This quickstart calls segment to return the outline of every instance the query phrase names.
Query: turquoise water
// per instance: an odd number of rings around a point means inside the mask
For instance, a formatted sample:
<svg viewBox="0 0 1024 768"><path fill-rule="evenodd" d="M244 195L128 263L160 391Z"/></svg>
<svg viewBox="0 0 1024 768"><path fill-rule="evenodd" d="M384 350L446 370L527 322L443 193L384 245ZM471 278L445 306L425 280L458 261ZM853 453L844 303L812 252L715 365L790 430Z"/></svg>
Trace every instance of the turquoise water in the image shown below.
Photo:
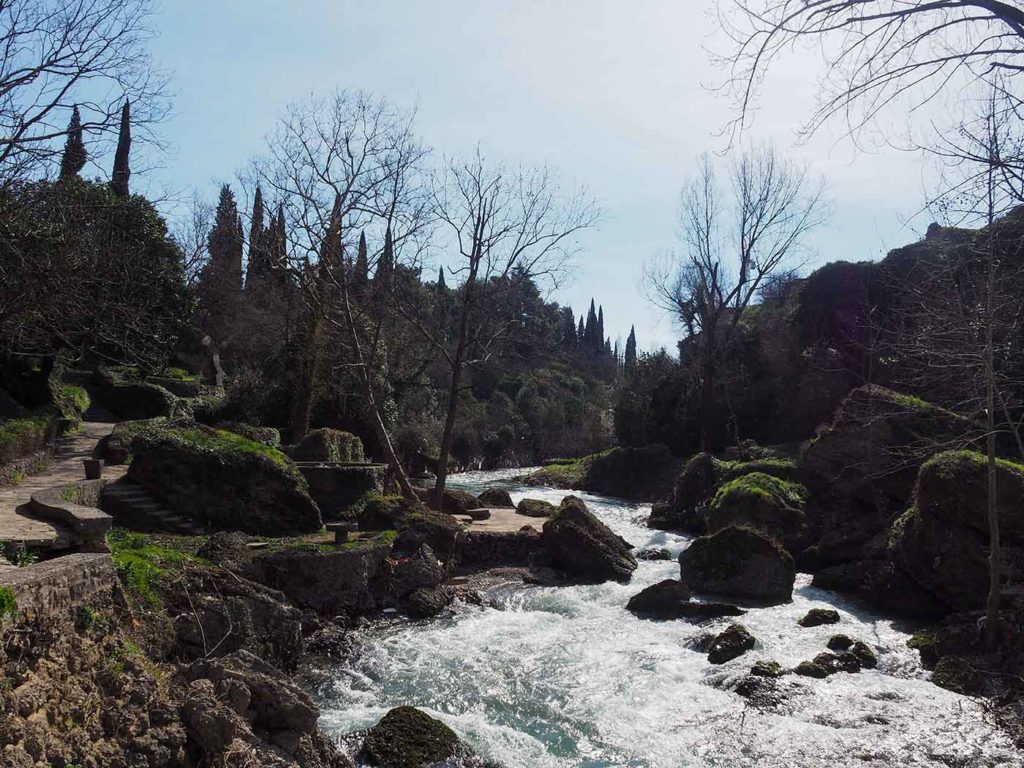
<svg viewBox="0 0 1024 768"><path fill-rule="evenodd" d="M632 768L842 766L1024 766L1008 738L988 721L980 704L929 684L914 652L906 648L906 629L811 586L809 576L799 575L792 604L753 610L740 619L759 640L754 650L722 666L710 665L704 655L686 646L700 634L725 628L727 619L699 627L682 621L654 622L639 620L623 608L630 596L661 579L678 577L676 562L641 562L630 583L551 588L504 585L489 593L498 607L456 605L450 613L426 622L395 621L359 631L360 651L347 664L320 671L315 691L323 710L321 726L337 736L373 725L389 708L410 703L445 721L480 754L510 768L628 766ZM785 703L771 711L758 710L729 690L757 659L770 659L790 667L825 650L826 638L839 631L872 644L879 656L879 669L853 675L840 673L822 681L785 676ZM581 493L591 510L634 545L666 547L676 555L690 539L648 529L642 523L650 507ZM515 501L525 496L558 502L565 492L519 486L510 479L522 470L459 474L452 483L472 491L494 484L509 489ZM810 607L834 607L843 615L840 626L803 629L796 622Z"/></svg>

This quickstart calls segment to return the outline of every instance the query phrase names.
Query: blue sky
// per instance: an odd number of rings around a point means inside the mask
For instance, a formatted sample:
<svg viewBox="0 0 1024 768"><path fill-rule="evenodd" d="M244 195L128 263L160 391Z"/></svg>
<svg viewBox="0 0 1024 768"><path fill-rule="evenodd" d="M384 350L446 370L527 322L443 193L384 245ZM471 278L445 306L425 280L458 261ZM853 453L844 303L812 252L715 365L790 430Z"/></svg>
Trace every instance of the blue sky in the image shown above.
<svg viewBox="0 0 1024 768"><path fill-rule="evenodd" d="M574 276L552 296L581 313L593 295L604 308L608 333L623 340L635 322L640 348L672 347L677 334L668 320L645 297L641 281L647 259L676 245L678 192L702 152L725 149L720 132L730 115L728 102L706 87L720 78L704 48L722 48L711 0L528 0L477 2L466 0L401 1L299 0L271 2L228 0L166 0L155 19L154 57L173 76L174 114L163 130L171 151L144 179L151 188L180 191L195 187L212 199L218 182L231 181L258 149L280 111L291 101L338 88L364 89L418 110L419 135L440 155L466 153L479 142L488 154L512 161L554 166L567 183L585 184L601 205L605 220L583 238ZM811 239L817 255L806 266L838 259L872 259L919 236L929 219L914 215L925 196L921 158L888 147L865 152L828 130L801 144L794 133L812 107L820 64L812 52L798 52L773 71L764 88L750 138L771 142L824 177L835 212L829 224Z"/></svg>

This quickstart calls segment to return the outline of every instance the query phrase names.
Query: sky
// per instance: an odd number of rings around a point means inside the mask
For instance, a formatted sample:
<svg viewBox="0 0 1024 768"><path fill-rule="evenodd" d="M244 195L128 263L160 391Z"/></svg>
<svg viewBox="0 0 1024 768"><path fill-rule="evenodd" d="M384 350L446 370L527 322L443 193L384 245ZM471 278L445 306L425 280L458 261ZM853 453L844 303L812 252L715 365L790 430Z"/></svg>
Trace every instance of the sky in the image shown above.
<svg viewBox="0 0 1024 768"><path fill-rule="evenodd" d="M152 24L158 34L151 47L157 64L171 75L175 111L162 130L169 152L147 175L145 183L176 192L195 188L212 200L220 183L231 182L260 148L279 114L288 103L341 88L365 90L417 111L417 132L438 157L463 155L479 144L490 157L555 168L566 186L584 185L599 203L603 216L599 226L581 236L573 274L550 297L584 313L592 297L603 307L608 335L624 340L634 323L640 350L673 349L679 333L665 314L651 304L642 281L648 260L678 247L678 194L703 153L728 149L722 130L732 116L731 103L713 88L722 78L708 51L726 47L714 13L714 0L431 0L288 0L166 0ZM760 92L759 107L745 140L770 143L824 180L833 215L809 240L813 253L804 259L804 271L829 261L878 259L890 249L918 239L931 219L918 213L925 198L923 162L919 155L891 148L855 146L836 125L802 142L796 131L812 110L822 63L813 51L800 51L772 70Z"/></svg>

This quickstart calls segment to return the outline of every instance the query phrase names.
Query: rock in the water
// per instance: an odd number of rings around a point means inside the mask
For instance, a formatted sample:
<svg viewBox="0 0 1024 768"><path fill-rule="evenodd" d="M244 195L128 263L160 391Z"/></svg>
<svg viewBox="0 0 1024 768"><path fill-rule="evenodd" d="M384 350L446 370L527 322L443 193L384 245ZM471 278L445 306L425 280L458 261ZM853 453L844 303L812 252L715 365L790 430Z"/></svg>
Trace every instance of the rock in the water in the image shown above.
<svg viewBox="0 0 1024 768"><path fill-rule="evenodd" d="M443 611L452 601L453 597L451 591L442 586L423 586L415 589L399 600L399 607L409 617L415 619L421 619L435 616Z"/></svg>
<svg viewBox="0 0 1024 768"><path fill-rule="evenodd" d="M939 660L932 673L930 679L934 684L952 691L966 695L972 695L980 693L984 687L984 679L968 658L956 655L946 655Z"/></svg>
<svg viewBox="0 0 1024 768"><path fill-rule="evenodd" d="M831 609L813 608L803 617L798 622L801 627L807 628L839 623L840 617L837 611Z"/></svg>
<svg viewBox="0 0 1024 768"><path fill-rule="evenodd" d="M690 590L679 581L670 579L662 581L648 587L630 598L626 606L628 610L637 615L650 618L669 619L681 616L681 608L688 603L690 596Z"/></svg>
<svg viewBox="0 0 1024 768"><path fill-rule="evenodd" d="M668 549L662 548L646 548L638 551L635 556L637 560L650 561L667 561L672 559L671 553Z"/></svg>
<svg viewBox="0 0 1024 768"><path fill-rule="evenodd" d="M531 517L551 518L558 510L554 505L542 500L532 499L522 499L516 508L518 514Z"/></svg>
<svg viewBox="0 0 1024 768"><path fill-rule="evenodd" d="M859 658L851 652L843 652L835 653L827 652L818 655L814 658L813 663L818 666L826 670L829 675L839 672L855 673L860 671L862 665Z"/></svg>
<svg viewBox="0 0 1024 768"><path fill-rule="evenodd" d="M708 620L723 617L745 615L745 611L732 604L713 602L690 602L680 607L680 617L697 623Z"/></svg>
<svg viewBox="0 0 1024 768"><path fill-rule="evenodd" d="M721 664L743 655L754 647L756 640L742 624L733 624L717 636L711 644L708 653L708 660L713 664Z"/></svg>
<svg viewBox="0 0 1024 768"><path fill-rule="evenodd" d="M827 647L831 650L836 651L847 651L854 645L854 641L848 636L841 634L831 636L827 643Z"/></svg>
<svg viewBox="0 0 1024 768"><path fill-rule="evenodd" d="M507 490L496 488L488 488L481 492L478 497L481 503L487 507L502 508L515 508L510 495Z"/></svg>
<svg viewBox="0 0 1024 768"><path fill-rule="evenodd" d="M706 525L707 532L712 533L730 526L746 526L762 532L791 546L800 541L805 529L804 505L806 497L806 489L800 484L778 478L763 472L751 472L730 480L719 488L708 506Z"/></svg>
<svg viewBox="0 0 1024 768"><path fill-rule="evenodd" d="M861 641L856 641L849 650L853 655L857 657L863 667L868 668L876 668L878 661L877 656L872 648Z"/></svg>
<svg viewBox="0 0 1024 768"><path fill-rule="evenodd" d="M409 513L398 527L399 533L394 545L397 552L415 552L421 544L427 543L442 562L449 563L458 550L458 546L463 534L462 526L449 514L426 509L421 507Z"/></svg>
<svg viewBox="0 0 1024 768"><path fill-rule="evenodd" d="M693 591L736 596L776 602L784 602L790 600L795 579L795 566L792 558L778 543L755 531L743 528L729 527L710 536L698 538L680 555L681 578Z"/></svg>
<svg viewBox="0 0 1024 768"><path fill-rule="evenodd" d="M764 661L763 660L755 663L751 668L750 675L762 677L777 678L783 676L783 670L781 665L773 661Z"/></svg>
<svg viewBox="0 0 1024 768"><path fill-rule="evenodd" d="M823 666L812 661L801 661L794 670L795 674L802 676L820 679L828 677L830 673L828 669Z"/></svg>
<svg viewBox="0 0 1024 768"><path fill-rule="evenodd" d="M582 500L574 496L566 496L556 514L544 523L540 544L551 557L553 566L577 578L589 581L604 581L610 579L627 582L638 565L631 552L633 546L617 535L588 510Z"/></svg>
<svg viewBox="0 0 1024 768"><path fill-rule="evenodd" d="M360 757L368 763L381 768L417 768L447 761L460 756L467 752L455 733L442 722L411 706L402 706L391 710L368 732L363 744Z"/></svg>

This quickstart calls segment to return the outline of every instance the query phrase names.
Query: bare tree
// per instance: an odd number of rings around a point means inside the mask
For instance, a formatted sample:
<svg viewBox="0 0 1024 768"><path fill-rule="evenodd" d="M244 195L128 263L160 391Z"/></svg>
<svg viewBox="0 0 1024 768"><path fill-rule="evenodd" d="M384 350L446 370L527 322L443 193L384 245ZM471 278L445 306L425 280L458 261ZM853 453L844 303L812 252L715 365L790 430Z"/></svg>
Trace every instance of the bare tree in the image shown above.
<svg viewBox="0 0 1024 768"><path fill-rule="evenodd" d="M405 497L416 498L393 446L386 418L386 383L377 372L388 360L388 302L357 301L353 293L347 252L355 251L350 234L365 230L376 234L376 243L391 239L389 259L408 251L410 260L424 246L428 222L421 167L427 152L413 135L413 116L365 93L339 91L325 99L316 98L290 106L269 139L267 155L252 164L252 181L261 185L267 197L282 203L287 223L287 253L277 268L287 272L300 290L309 316L299 368L298 405L293 421L293 439L300 439L307 429L315 380L324 373L323 344L328 329L337 329L350 358L339 364L355 367L375 433ZM379 248L373 259L377 264L385 251Z"/></svg>
<svg viewBox="0 0 1024 768"><path fill-rule="evenodd" d="M803 249L805 235L822 222L826 213L822 184L808 178L806 171L781 158L772 148L764 147L742 153L730 167L729 184L723 187L708 156L703 157L696 177L684 188L681 198L681 234L684 252L648 269L647 282L656 304L671 313L682 328L694 354L692 360L701 389L700 443L703 451L712 450L714 423L713 403L723 362L733 341L740 320L767 280Z"/></svg>
<svg viewBox="0 0 1024 768"><path fill-rule="evenodd" d="M953 82L977 79L997 70L1014 75L1024 70L1024 12L1018 4L997 0L934 0L930 2L910 2L906 0L727 0L720 7L723 24L736 47L723 60L730 74L726 86L736 99L741 127L752 109L756 91L768 68L802 39L814 43L824 56L826 66L819 102L805 129L811 133L831 117L842 116L855 131L896 100L908 99L911 107L921 106Z"/></svg>
<svg viewBox="0 0 1024 768"><path fill-rule="evenodd" d="M208 258L207 241L213 225L214 211L213 206L194 191L190 199L185 205L185 212L172 220L171 236L181 251L186 282L190 287L195 285Z"/></svg>
<svg viewBox="0 0 1024 768"><path fill-rule="evenodd" d="M459 280L451 332L431 326L406 297L399 296L399 310L443 358L449 369L448 400L437 465L435 504L441 506L465 369L484 363L497 353L514 324L494 310L503 297L529 281L553 283L565 272L575 246L575 236L596 223L599 215L595 204L581 188L563 196L553 172L546 168L532 169L489 162L479 150L465 162L450 161L433 182L432 211L450 243L449 273Z"/></svg>
<svg viewBox="0 0 1024 768"><path fill-rule="evenodd" d="M60 151L74 105L78 105L83 132L93 138L117 134L121 107L126 98L133 104L133 129L141 130L164 117L168 106L165 97L166 80L153 68L146 46L151 33L147 26L152 6L151 0L0 0L0 185L34 172Z"/></svg>

